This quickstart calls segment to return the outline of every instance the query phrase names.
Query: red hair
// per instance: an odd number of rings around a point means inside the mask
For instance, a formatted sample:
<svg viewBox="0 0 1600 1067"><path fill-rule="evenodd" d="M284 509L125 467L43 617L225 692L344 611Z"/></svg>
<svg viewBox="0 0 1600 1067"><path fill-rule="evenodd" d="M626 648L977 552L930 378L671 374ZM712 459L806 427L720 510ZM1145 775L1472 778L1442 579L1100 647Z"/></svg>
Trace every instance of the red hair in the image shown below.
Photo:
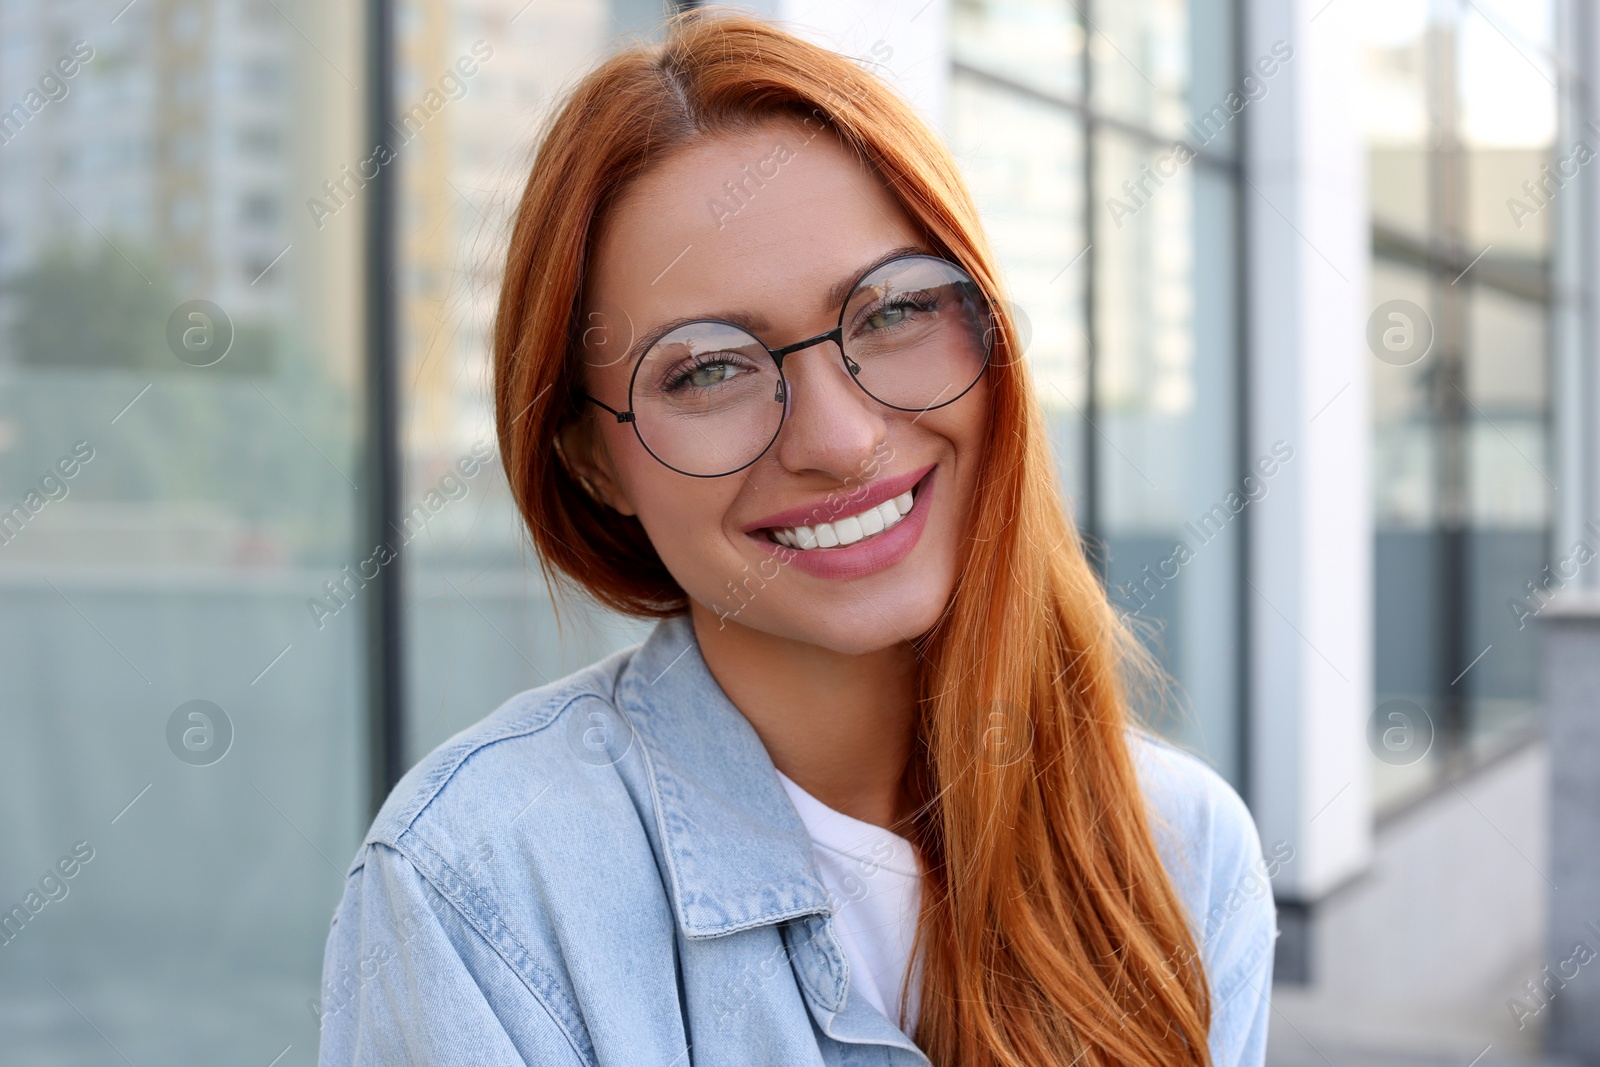
<svg viewBox="0 0 1600 1067"><path fill-rule="evenodd" d="M915 1041L939 1067L1028 1067L1129 1064L1208 1065L1209 990L1186 914L1158 854L1127 741L1133 685L1166 680L1148 651L1117 619L1060 497L1041 412L977 211L949 150L900 96L855 63L744 13L694 9L669 18L664 42L623 49L587 74L548 122L516 215L494 330L494 390L499 443L510 486L546 575L628 615L649 619L682 614L689 603L637 520L600 505L575 482L551 448L558 431L589 413L578 403L582 285L599 227L623 188L669 155L697 141L779 118L820 119L878 174L943 255L965 266L997 310L986 471L978 478L970 531L952 600L936 625L918 638L920 719L907 785L921 802L910 834L928 866L915 948L923 965ZM1023 739L1001 753L990 744L997 736Z"/></svg>

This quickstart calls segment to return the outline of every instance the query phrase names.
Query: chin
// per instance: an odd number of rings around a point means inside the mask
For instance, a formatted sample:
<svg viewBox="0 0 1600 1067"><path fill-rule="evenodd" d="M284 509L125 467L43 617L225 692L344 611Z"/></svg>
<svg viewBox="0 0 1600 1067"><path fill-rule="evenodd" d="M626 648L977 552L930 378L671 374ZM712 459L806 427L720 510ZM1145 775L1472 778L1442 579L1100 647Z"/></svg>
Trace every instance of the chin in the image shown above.
<svg viewBox="0 0 1600 1067"><path fill-rule="evenodd" d="M872 653L912 640L932 628L938 621L949 601L952 586L944 583L942 596L936 593L943 583L908 578L906 590L896 589L868 594L864 591L837 606L821 606L805 618L795 621L789 636L844 654L860 655Z"/></svg>

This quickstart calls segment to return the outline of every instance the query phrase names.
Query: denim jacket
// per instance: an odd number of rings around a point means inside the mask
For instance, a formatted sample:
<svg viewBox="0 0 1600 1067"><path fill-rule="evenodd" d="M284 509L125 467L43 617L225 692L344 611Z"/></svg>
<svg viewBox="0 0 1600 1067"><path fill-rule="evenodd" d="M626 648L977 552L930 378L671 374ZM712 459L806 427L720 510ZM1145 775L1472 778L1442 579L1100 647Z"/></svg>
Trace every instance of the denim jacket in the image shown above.
<svg viewBox="0 0 1600 1067"><path fill-rule="evenodd" d="M422 759L392 790L353 860L325 948L319 1065L535 1065L539 1067L845 1067L927 1067L929 1061L907 1036L851 988L849 969L829 921L834 907L822 883L807 833L758 736L708 672L687 614L661 620L643 641L556 681L520 694ZM1195 929L1214 998L1210 1045L1217 1067L1259 1067L1264 1057L1276 916L1258 834L1244 804L1222 778L1194 757L1130 728L1140 779L1158 823L1157 845Z"/></svg>

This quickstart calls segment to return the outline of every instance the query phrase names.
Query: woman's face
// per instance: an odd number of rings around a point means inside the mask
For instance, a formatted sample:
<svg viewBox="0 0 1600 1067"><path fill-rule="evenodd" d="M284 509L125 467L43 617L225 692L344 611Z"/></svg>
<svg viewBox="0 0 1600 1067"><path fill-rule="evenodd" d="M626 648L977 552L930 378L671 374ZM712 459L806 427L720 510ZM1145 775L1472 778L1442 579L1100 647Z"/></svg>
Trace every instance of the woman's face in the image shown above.
<svg viewBox="0 0 1600 1067"><path fill-rule="evenodd" d="M563 450L611 507L638 518L668 570L689 595L701 626L740 626L857 655L911 639L933 626L951 598L981 459L989 407L988 372L958 400L927 412L903 411L878 403L850 378L837 345L828 340L785 357L790 407L778 436L755 463L724 477L692 477L664 466L643 447L633 428L591 403L589 433L563 433ZM779 119L744 133L707 139L675 155L630 185L605 219L588 272L583 323L585 386L590 394L619 411L628 408L634 343L662 323L687 317L748 320L758 340L776 349L838 326L842 299L828 294L897 248L936 253L882 182L826 130ZM870 517L857 531L848 520L880 498L885 529L847 545L806 549L781 545L768 536L770 525L810 526L825 545L818 522L834 516L833 532L847 539L877 525ZM914 484L910 511L902 515L891 499Z"/></svg>

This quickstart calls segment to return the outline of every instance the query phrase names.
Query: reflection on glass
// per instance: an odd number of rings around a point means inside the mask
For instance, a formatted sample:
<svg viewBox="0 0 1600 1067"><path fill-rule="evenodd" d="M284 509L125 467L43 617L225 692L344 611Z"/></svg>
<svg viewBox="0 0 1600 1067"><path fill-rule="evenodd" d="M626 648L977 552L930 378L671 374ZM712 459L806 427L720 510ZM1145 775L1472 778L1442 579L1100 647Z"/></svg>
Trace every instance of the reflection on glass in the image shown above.
<svg viewBox="0 0 1600 1067"><path fill-rule="evenodd" d="M1028 335L1027 355L1041 402L1045 408L1064 496L1081 506L1085 481L1082 470L1081 413L1087 406L1087 338L1083 298L1088 260L1084 234L1083 125L1071 114L958 74L951 93L950 143L976 200L988 235L1002 263L1012 302Z"/></svg>
<svg viewBox="0 0 1600 1067"><path fill-rule="evenodd" d="M1374 516L1381 542L1384 531L1392 529L1423 530L1433 527L1437 513L1434 442L1432 434L1432 372L1438 361L1436 352L1403 366L1374 359L1370 363L1371 417L1373 422L1372 473ZM1380 258L1372 266L1370 305L1376 308L1391 301L1406 300L1433 317L1427 274Z"/></svg>
<svg viewBox="0 0 1600 1067"><path fill-rule="evenodd" d="M1533 631L1515 605L1545 574L1554 490L1549 461L1549 332L1552 241L1570 204L1580 154L1557 144L1553 4L1500 1L1435 4L1366 2L1361 24L1368 50L1366 105L1374 230L1373 308L1391 299L1411 300L1429 315L1438 344L1412 367L1372 364L1376 572L1375 699L1414 699L1436 717L1442 749L1414 767L1377 767L1377 801L1385 807L1424 787L1449 763L1482 755L1507 738L1527 731L1537 690Z"/></svg>
<svg viewBox="0 0 1600 1067"><path fill-rule="evenodd" d="M993 73L1063 99L1080 99L1082 94L1082 55L1085 32L1075 6L1048 0L955 0L951 14L951 44L956 63Z"/></svg>
<svg viewBox="0 0 1600 1067"><path fill-rule="evenodd" d="M268 1062L286 1047L314 1048L321 941L364 824L362 546L358 543L360 354L359 207L318 219L307 201L359 203L359 190L326 191L359 156L359 28L346 5L174 2L103 6L0 0L0 587L0 673L9 685L0 724L0 790L11 829L0 862L0 908L11 920L0 940L0 1039L7 1062ZM73 860L63 888L34 892L65 856Z"/></svg>
<svg viewBox="0 0 1600 1067"><path fill-rule="evenodd" d="M1206 753L1224 775L1238 779L1238 543L1243 509L1271 492L1275 480L1294 477L1292 459L1297 442L1285 441L1277 456L1249 457L1249 467L1238 470L1235 452L1237 345L1233 313L1234 201L1228 182L1204 166L1190 164L1170 177L1135 213L1099 225L1096 247L1097 439L1101 531L1107 543L1112 600L1125 612L1158 628L1153 638L1165 664L1179 682L1187 705L1169 728L1176 737ZM1101 187L1115 188L1113 177L1137 172L1155 156L1121 135L1107 132L1098 137L1096 157Z"/></svg>
<svg viewBox="0 0 1600 1067"><path fill-rule="evenodd" d="M1472 401L1466 426L1469 480L1467 499L1472 523L1469 646L1473 654L1488 647L1489 651L1459 683L1468 687L1470 733L1477 746L1488 751L1500 736L1532 723L1538 692L1538 650L1527 612L1539 607L1548 577L1550 517L1555 495L1549 444L1547 307L1483 286L1470 290L1466 355L1466 390ZM1531 580L1541 596L1531 597L1527 584Z"/></svg>
<svg viewBox="0 0 1600 1067"><path fill-rule="evenodd" d="M402 333L406 535L407 753L416 759L517 692L553 680L643 636L648 626L596 608L562 612L559 634L548 590L525 548L526 533L497 463L489 377L490 329L513 211L527 178L528 153L537 124L563 90L629 33L647 31L661 12L649 5L601 0L530 6L523 0L423 0L407 5L401 30L397 109L407 133L397 154L406 208L401 220Z"/></svg>
<svg viewBox="0 0 1600 1067"><path fill-rule="evenodd" d="M1430 47L1437 47L1437 38L1431 36L1425 3L1395 3L1390 0L1356 0L1361 5L1357 23L1362 27L1365 40L1365 67L1361 85L1361 116L1368 144L1369 200L1374 226L1391 228L1408 236L1419 237L1428 231L1432 199L1427 168L1431 132L1428 103Z"/></svg>
<svg viewBox="0 0 1600 1067"><path fill-rule="evenodd" d="M1439 589L1437 451L1432 392L1440 354L1432 351L1415 362L1399 365L1372 358L1370 365L1372 435L1371 474L1374 520L1374 709L1396 700L1418 709L1431 728L1442 719L1434 695L1440 671L1438 613ZM1437 735L1425 751L1373 760L1373 805L1380 810L1432 783L1443 765ZM1371 273L1370 306L1375 308L1395 300L1407 300L1431 318L1437 318L1425 272L1376 258Z"/></svg>
<svg viewBox="0 0 1600 1067"><path fill-rule="evenodd" d="M1456 72L1460 98L1460 135L1467 157L1468 233L1475 250L1490 244L1493 255L1537 258L1548 254L1557 200L1573 197L1572 185L1583 165L1581 153L1573 153L1573 145L1555 145L1557 116L1556 69L1550 58L1553 47L1553 7L1548 3L1502 2L1467 5L1459 20Z"/></svg>
<svg viewBox="0 0 1600 1067"><path fill-rule="evenodd" d="M1089 44L1093 106L1100 111L1171 136L1183 136L1183 125L1191 116L1186 98L1190 73L1189 4L1184 0L1152 0L1144 4L1097 4Z"/></svg>
<svg viewBox="0 0 1600 1067"><path fill-rule="evenodd" d="M1179 142L1223 156L1232 155L1238 142L1239 116L1281 84L1283 64L1293 61L1294 49L1288 41L1275 42L1264 54L1245 57L1234 56L1234 6L1226 0L1151 0L1145 3L1096 5L1088 42L1094 112L1145 129L1167 143Z"/></svg>

